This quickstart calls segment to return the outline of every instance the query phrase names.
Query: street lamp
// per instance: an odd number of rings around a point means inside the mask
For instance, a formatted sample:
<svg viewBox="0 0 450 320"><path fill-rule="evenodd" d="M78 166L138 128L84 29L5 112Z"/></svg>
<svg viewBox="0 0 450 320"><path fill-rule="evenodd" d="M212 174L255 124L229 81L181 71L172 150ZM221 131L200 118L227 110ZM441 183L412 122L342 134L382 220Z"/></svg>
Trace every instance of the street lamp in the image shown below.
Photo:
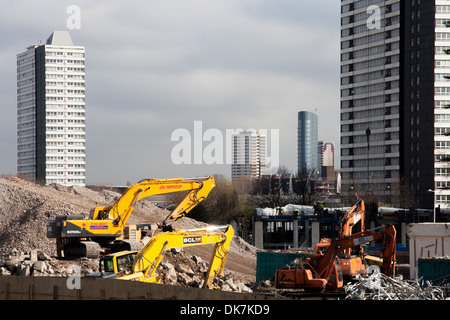
<svg viewBox="0 0 450 320"><path fill-rule="evenodd" d="M387 185L387 187L389 194L389 206L391 206L391 189L390 185Z"/></svg>
<svg viewBox="0 0 450 320"><path fill-rule="evenodd" d="M370 158L370 139L371 131L369 127L366 129L367 145L367 192L369 192L370 188L370 175L369 170L370 170L369 166Z"/></svg>
<svg viewBox="0 0 450 320"><path fill-rule="evenodd" d="M433 206L433 221L435 224L436 220L436 195L436 191L431 189L428 189L427 192L429 192L433 193L433 201L434 199Z"/></svg>

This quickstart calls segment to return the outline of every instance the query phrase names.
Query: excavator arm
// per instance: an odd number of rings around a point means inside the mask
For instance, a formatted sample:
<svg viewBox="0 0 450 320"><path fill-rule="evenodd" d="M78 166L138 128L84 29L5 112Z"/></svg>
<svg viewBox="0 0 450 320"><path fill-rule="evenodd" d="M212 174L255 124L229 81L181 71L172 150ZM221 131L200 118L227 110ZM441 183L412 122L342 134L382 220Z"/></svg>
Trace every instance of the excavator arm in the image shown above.
<svg viewBox="0 0 450 320"><path fill-rule="evenodd" d="M353 228L359 221L360 223L360 231L364 231L365 227L365 205L363 199L358 199L358 201L341 217L340 221L340 225L339 238L350 235L354 233ZM349 248L344 252L350 255L351 253L351 248Z"/></svg>
<svg viewBox="0 0 450 320"><path fill-rule="evenodd" d="M340 231L339 233L340 237L352 234L352 229L354 225L356 225L360 220L361 226L360 232L364 230L364 225L365 205L363 200L359 199L356 204L353 205L350 210L348 210L345 214L340 220Z"/></svg>
<svg viewBox="0 0 450 320"><path fill-rule="evenodd" d="M102 207L98 206L91 211L89 219L84 219L81 215L65 216L57 216L55 220L48 221L47 232L47 238L85 238L108 237L118 237L122 235L125 226L137 202L145 197L183 191L190 191L186 197L165 220L170 221L178 219L194 208L199 203L204 200L215 186L214 178L212 176L207 178L189 179L178 178L176 179L159 179L143 180L127 189L111 207Z"/></svg>
<svg viewBox="0 0 450 320"><path fill-rule="evenodd" d="M122 275L116 279L150 282L160 282L159 277L155 275L156 270L160 263L163 256L166 251L172 248L194 246L210 244L216 244L210 262L203 287L214 288L213 282L214 278L222 275L230 244L234 234L233 228L230 225L218 227L210 227L188 230L181 230L162 233L154 237L139 251L135 257L131 273Z"/></svg>
<svg viewBox="0 0 450 320"><path fill-rule="evenodd" d="M128 188L109 210L108 217L116 225L123 228L132 212L136 203L145 197L183 191L190 191L189 193L175 209L166 219L165 222L179 219L186 214L207 197L210 192L216 185L213 176L207 178L191 179L185 179L181 178L173 179L154 179L142 180L136 184Z"/></svg>
<svg viewBox="0 0 450 320"><path fill-rule="evenodd" d="M385 228L384 234L382 255L383 259L383 263L382 270L383 274L390 276L395 276L396 252L396 230L393 226L389 226Z"/></svg>
<svg viewBox="0 0 450 320"><path fill-rule="evenodd" d="M165 225L173 221L176 221L184 216L196 206L201 202L205 200L211 191L215 186L215 182L213 177L210 177L206 180L200 181L196 181L197 184L189 193L178 205L165 219L162 224Z"/></svg>

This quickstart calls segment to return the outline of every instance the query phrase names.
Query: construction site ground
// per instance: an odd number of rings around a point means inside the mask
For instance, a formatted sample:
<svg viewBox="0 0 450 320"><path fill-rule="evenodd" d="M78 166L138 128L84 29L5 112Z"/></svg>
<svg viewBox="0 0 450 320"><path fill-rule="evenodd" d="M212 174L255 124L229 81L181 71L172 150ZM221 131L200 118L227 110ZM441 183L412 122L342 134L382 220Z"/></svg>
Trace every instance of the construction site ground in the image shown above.
<svg viewBox="0 0 450 320"><path fill-rule="evenodd" d="M67 187L55 184L44 186L12 176L5 176L0 178L0 253L4 260L6 256L19 253L24 253L37 249L54 258L56 253L55 239L48 239L46 235L46 228L48 219L54 219L56 215L82 214L87 218L90 211L94 206L111 205L119 197L120 193L105 189L96 192L90 188L77 186ZM249 285L255 282L256 276L256 248L248 244L239 237L235 237L231 244L224 274L233 278L235 282L242 282ZM154 205L151 201L143 200L137 203L128 223L159 223L171 212ZM195 255L208 263L213 249L212 245L184 248L184 257L191 257ZM98 261L94 259L79 259L75 261L56 260L61 268L78 262L83 270L96 271ZM190 229L204 226L207 224L185 217L173 223L174 229ZM173 255L168 254L163 261L170 263ZM59 265L53 268L58 269Z"/></svg>
<svg viewBox="0 0 450 320"><path fill-rule="evenodd" d="M119 197L120 193L104 189L94 189L78 186L66 187L56 184L44 186L12 176L0 177L0 277L5 276L15 276L68 277L74 274L74 266L78 267L83 275L98 271L98 260L83 258L72 260L57 259L55 239L48 239L46 235L47 222L58 215L81 214L88 218L90 210L96 206L109 206ZM256 283L256 267L257 249L236 235L232 241L222 280L222 290L247 293L252 292L274 297L279 295L269 280ZM166 270L183 264L191 268L195 274L190 280L180 281L180 278L167 282L170 278L165 278L165 283L174 286L199 287L202 272L197 270L198 266L209 262L213 249L213 245L204 245L168 252L162 262L160 267ZM151 201L143 200L138 202L129 220L129 224L144 223L159 223L171 212L156 206ZM173 223L174 229L190 229L203 227L207 224L192 219L187 216ZM426 296L416 285L408 296L433 297L443 295L439 288L431 288ZM362 297L362 293L367 291L367 285L372 286L373 282L361 282L353 285L351 294L357 298ZM37 253L44 261L36 261L30 274L30 258ZM396 288L405 289L407 284L400 282L395 284ZM28 295L34 295L37 291L29 284ZM10 288L5 283L2 295L7 296ZM377 279L381 290L385 290L383 279ZM402 266L403 272L399 272L406 275L407 266ZM297 298L311 298L300 294Z"/></svg>

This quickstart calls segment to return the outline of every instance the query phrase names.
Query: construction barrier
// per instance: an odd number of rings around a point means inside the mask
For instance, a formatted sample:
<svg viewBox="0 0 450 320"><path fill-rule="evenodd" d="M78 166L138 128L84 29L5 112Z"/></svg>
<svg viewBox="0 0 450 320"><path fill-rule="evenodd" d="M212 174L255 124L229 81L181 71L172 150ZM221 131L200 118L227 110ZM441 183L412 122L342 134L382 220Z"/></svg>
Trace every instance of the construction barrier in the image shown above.
<svg viewBox="0 0 450 320"><path fill-rule="evenodd" d="M435 258L418 258L418 279L422 279L424 283L429 280L433 285L438 285L442 286L450 284L450 258L446 257L439 257Z"/></svg>
<svg viewBox="0 0 450 320"><path fill-rule="evenodd" d="M271 299L271 297L257 294L229 292L218 290L185 287L111 279L93 278L82 278L44 277L0 276L0 299L5 300L260 300Z"/></svg>

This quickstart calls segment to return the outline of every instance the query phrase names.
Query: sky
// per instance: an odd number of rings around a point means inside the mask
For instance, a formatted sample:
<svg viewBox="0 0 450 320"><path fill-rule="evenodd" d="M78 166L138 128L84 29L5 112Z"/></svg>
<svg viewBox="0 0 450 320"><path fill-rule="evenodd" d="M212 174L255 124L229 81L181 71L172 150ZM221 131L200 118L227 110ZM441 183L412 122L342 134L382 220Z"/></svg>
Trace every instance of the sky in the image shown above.
<svg viewBox="0 0 450 320"><path fill-rule="evenodd" d="M107 0L84 1L44 0L0 0L0 175L17 174L16 55L26 50L28 45L44 43L54 30L69 31L74 45L84 46L86 51L86 184L119 184L134 183L144 178L196 177L217 174L231 177L231 167L227 161L227 130L250 129L268 133L268 153L273 155L273 163L297 172L297 112L310 111L317 114L319 121L319 140L333 141L339 154L339 134L340 2L333 0L299 1L295 0L134 0L127 1ZM179 165L173 155L183 156L184 161ZM208 155L214 155L215 164L208 160ZM184 136L177 136L176 132L184 132ZM175 153L180 149L188 153ZM189 158L188 141L191 146Z"/></svg>

